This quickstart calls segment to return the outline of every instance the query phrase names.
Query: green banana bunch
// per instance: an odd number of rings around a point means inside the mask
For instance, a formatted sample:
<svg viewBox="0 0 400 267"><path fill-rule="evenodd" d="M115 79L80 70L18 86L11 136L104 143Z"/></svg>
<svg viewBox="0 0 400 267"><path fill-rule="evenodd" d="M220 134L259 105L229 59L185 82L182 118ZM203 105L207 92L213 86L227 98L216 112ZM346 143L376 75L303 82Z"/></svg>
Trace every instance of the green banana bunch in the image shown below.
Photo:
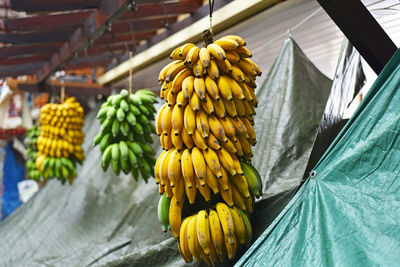
<svg viewBox="0 0 400 267"><path fill-rule="evenodd" d="M44 179L46 180L54 177L60 180L63 185L67 181L72 184L76 175L76 162L68 158L64 157L57 158L55 157L46 157L44 160L40 170Z"/></svg>
<svg viewBox="0 0 400 267"><path fill-rule="evenodd" d="M99 145L102 156L101 166L105 172L110 165L117 176L121 171L127 174L131 172L134 179L137 181L140 174L147 183L149 177L154 173L154 166L156 159L154 158L155 152L149 144L154 143L151 134L155 134L155 128L151 121L155 119L154 115L156 110L153 104L158 102L154 93L146 89L142 89L131 95L127 90L123 89L119 94L110 96L100 109L97 116L101 124L101 131L94 139L93 146Z"/></svg>
<svg viewBox="0 0 400 267"><path fill-rule="evenodd" d="M27 146L26 152L27 154L27 160L25 164L28 177L38 182L41 178L41 173L36 167L35 161L38 153L37 142L38 138L40 134L40 128L37 126L33 126L32 128L28 129L25 142Z"/></svg>

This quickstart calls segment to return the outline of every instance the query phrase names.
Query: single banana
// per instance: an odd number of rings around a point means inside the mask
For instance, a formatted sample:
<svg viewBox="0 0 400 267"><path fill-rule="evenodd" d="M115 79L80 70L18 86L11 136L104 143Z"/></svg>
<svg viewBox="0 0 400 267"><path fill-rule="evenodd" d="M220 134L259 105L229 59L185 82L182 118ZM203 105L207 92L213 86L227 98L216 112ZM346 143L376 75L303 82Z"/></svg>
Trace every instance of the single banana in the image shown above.
<svg viewBox="0 0 400 267"><path fill-rule="evenodd" d="M242 46L234 51L242 58L248 58L252 57L252 52L251 54L250 50L243 46Z"/></svg>
<svg viewBox="0 0 400 267"><path fill-rule="evenodd" d="M205 184L206 167L206 163L201 150L199 148L195 147L191 150L192 161L196 163L194 164L193 165L194 169L196 174L199 179L202 186L206 185Z"/></svg>
<svg viewBox="0 0 400 267"><path fill-rule="evenodd" d="M158 218L163 232L165 233L168 231L169 223L169 213L170 203L170 199L167 198L165 192L160 198L158 204Z"/></svg>
<svg viewBox="0 0 400 267"><path fill-rule="evenodd" d="M214 150L220 150L221 148L221 147L217 138L216 138L211 132L206 140L208 147Z"/></svg>
<svg viewBox="0 0 400 267"><path fill-rule="evenodd" d="M232 51L226 51L226 56L229 61L231 64L235 64L241 61L240 57L236 52Z"/></svg>
<svg viewBox="0 0 400 267"><path fill-rule="evenodd" d="M210 189L206 183L200 181L196 174L195 176L195 180L197 187L198 190L203 197L206 202L209 202L211 198Z"/></svg>
<svg viewBox="0 0 400 267"><path fill-rule="evenodd" d="M208 115L203 111L199 111L196 116L196 126L197 130L201 135L203 138L207 138L209 136L210 130L209 124L208 121Z"/></svg>
<svg viewBox="0 0 400 267"><path fill-rule="evenodd" d="M191 71L187 69L182 69L175 77L172 83L172 87L171 89L173 94L175 95L181 90L183 81L188 77L191 76Z"/></svg>
<svg viewBox="0 0 400 267"><path fill-rule="evenodd" d="M202 102L201 103L202 106L204 110L207 114L211 115L215 113L213 102L213 101L209 95L210 94L206 93L206 100Z"/></svg>
<svg viewBox="0 0 400 267"><path fill-rule="evenodd" d="M204 69L202 64L199 58L194 64L193 67L193 74L194 74L196 78L200 78L202 77L204 73Z"/></svg>
<svg viewBox="0 0 400 267"><path fill-rule="evenodd" d="M230 39L234 40L241 46L245 46L246 44L246 43L242 37L235 35L229 35L222 37L225 39Z"/></svg>
<svg viewBox="0 0 400 267"><path fill-rule="evenodd" d="M224 236L220 220L216 211L212 209L210 209L209 216L209 224L212 243L215 248L220 261L221 262L223 262L225 255Z"/></svg>
<svg viewBox="0 0 400 267"><path fill-rule="evenodd" d="M183 142L186 146L186 147L190 149L191 148L193 147L193 140L189 135L185 127L183 127L181 133L181 138Z"/></svg>
<svg viewBox="0 0 400 267"><path fill-rule="evenodd" d="M214 80L218 80L219 76L220 76L218 66L215 61L216 60L211 59L210 62L209 67L207 69L207 73L210 78Z"/></svg>
<svg viewBox="0 0 400 267"><path fill-rule="evenodd" d="M179 108L183 109L187 105L188 101L185 97L183 91L179 91L176 97L176 104Z"/></svg>
<svg viewBox="0 0 400 267"><path fill-rule="evenodd" d="M213 43L219 45L220 47L226 51L229 50L235 50L240 47L239 43L235 40L228 38L222 38L217 40Z"/></svg>
<svg viewBox="0 0 400 267"><path fill-rule="evenodd" d="M194 90L199 97L202 101L206 101L206 91L205 82L203 78L195 78L194 81Z"/></svg>
<svg viewBox="0 0 400 267"><path fill-rule="evenodd" d="M232 198L235 206L236 206L245 211L246 210L246 206L245 201L243 197L238 190L233 184L230 188L232 192Z"/></svg>
<svg viewBox="0 0 400 267"><path fill-rule="evenodd" d="M189 149L185 149L182 153L181 160L181 169L183 177L185 180L185 184L188 188L192 188L194 184L194 188L195 188L194 171L192 159Z"/></svg>
<svg viewBox="0 0 400 267"><path fill-rule="evenodd" d="M239 209L238 210L238 211L240 214L244 223L246 231L246 239L245 241L247 249L249 247L250 247L252 239L252 227L250 221L248 217L244 212Z"/></svg>
<svg viewBox="0 0 400 267"><path fill-rule="evenodd" d="M223 148L219 151L217 151L218 157L222 165L226 170L229 174L233 176L237 174L237 173L234 167L234 162L230 154L226 149Z"/></svg>
<svg viewBox="0 0 400 267"><path fill-rule="evenodd" d="M172 134L171 134L167 137L170 137L172 144L175 148L177 148L178 151L181 151L183 148L183 142L180 132L178 135Z"/></svg>
<svg viewBox="0 0 400 267"><path fill-rule="evenodd" d="M199 131L195 130L192 137L193 139L194 144L197 145L194 147L200 148L202 150L208 150L207 144L205 139L202 136Z"/></svg>
<svg viewBox="0 0 400 267"><path fill-rule="evenodd" d="M230 88L229 82L228 81L227 76L221 75L218 80L218 85L219 93L222 97L223 98L229 101L233 99L232 92Z"/></svg>
<svg viewBox="0 0 400 267"><path fill-rule="evenodd" d="M188 52L186 56L186 61L188 65L190 65L195 62L196 62L199 57L200 48L196 46L193 46Z"/></svg>
<svg viewBox="0 0 400 267"><path fill-rule="evenodd" d="M182 91L184 95L184 97L188 100L189 100L193 93L194 89L194 78L193 76L189 76L185 78L182 83Z"/></svg>
<svg viewBox="0 0 400 267"><path fill-rule="evenodd" d="M201 100L199 96L198 97L197 93L193 93L189 101L189 105L192 109L194 112L198 112L201 108Z"/></svg>
<svg viewBox="0 0 400 267"><path fill-rule="evenodd" d="M189 249L188 234L188 224L191 218L192 217L188 217L183 220L183 221L180 228L179 240L181 251L185 256L185 258L189 260L189 262L192 261L192 255Z"/></svg>
<svg viewBox="0 0 400 267"><path fill-rule="evenodd" d="M209 116L208 120L209 124L210 130L215 136L219 141L224 142L228 142L228 137L227 139L225 131L219 120L214 116Z"/></svg>
<svg viewBox="0 0 400 267"><path fill-rule="evenodd" d="M179 235L181 224L181 217L182 211L183 201L177 202L176 196L172 196L171 203L170 201L169 219L169 223L171 231L173 235L176 239L180 236Z"/></svg>
<svg viewBox="0 0 400 267"><path fill-rule="evenodd" d="M208 186L213 192L215 195L218 194L219 191L218 186L218 182L217 178L213 173L209 167L207 165L206 170L206 172L205 181Z"/></svg>
<svg viewBox="0 0 400 267"><path fill-rule="evenodd" d="M217 59L221 60L225 60L226 58L225 52L219 45L215 44L209 44L207 47L208 52L209 50L210 55Z"/></svg>
<svg viewBox="0 0 400 267"><path fill-rule="evenodd" d="M222 178L222 175L220 161L217 154L214 150L210 149L206 150L208 151L201 151L203 152L203 156L206 162L208 167L216 177L221 178Z"/></svg>
<svg viewBox="0 0 400 267"><path fill-rule="evenodd" d="M234 206L233 208L230 208L230 213L231 213L234 224L235 236L239 243L244 245L246 242L246 229L245 224L240 213L239 214L238 208Z"/></svg>
<svg viewBox="0 0 400 267"><path fill-rule="evenodd" d="M194 256L193 257L197 262L200 261L200 251L202 248L201 249L199 242L198 244L197 232L197 228L196 224L197 218L197 214L191 216L187 228L187 236L189 248L190 253Z"/></svg>
<svg viewBox="0 0 400 267"><path fill-rule="evenodd" d="M230 176L229 179L230 183L233 184L243 197L247 199L250 198L250 194L248 184L246 178L242 175L236 174L238 175L232 176ZM246 204L246 208L247 210L247 206Z"/></svg>
<svg viewBox="0 0 400 267"><path fill-rule="evenodd" d="M204 69L207 69L209 67L210 63L210 61L211 57L209 52L207 48L203 47L200 50L199 54L199 58L202 65Z"/></svg>
<svg viewBox="0 0 400 267"><path fill-rule="evenodd" d="M168 135L172 127L171 123L171 119L172 113L173 108L167 106L163 111L161 120L161 124L163 132L164 135Z"/></svg>
<svg viewBox="0 0 400 267"><path fill-rule="evenodd" d="M201 247L206 255L209 256L210 254L210 246L211 240L209 222L208 215L206 210L200 210L197 215L196 218L196 227L198 240Z"/></svg>
<svg viewBox="0 0 400 267"><path fill-rule="evenodd" d="M218 87L215 81L208 76L205 79L205 86L207 91L211 98L215 99L213 100L218 100L220 99Z"/></svg>
<svg viewBox="0 0 400 267"><path fill-rule="evenodd" d="M172 131L175 136L178 136L183 126L184 116L184 110L177 105L175 105L172 110L171 117L171 123Z"/></svg>
<svg viewBox="0 0 400 267"><path fill-rule="evenodd" d="M212 100L215 113L219 118L224 118L226 117L226 113L225 106L222 100L221 99L219 100L220 101Z"/></svg>
<svg viewBox="0 0 400 267"><path fill-rule="evenodd" d="M190 106L188 105L187 105L184 112L184 126L189 136L192 136L194 131L196 128L196 116L194 112Z"/></svg>
<svg viewBox="0 0 400 267"><path fill-rule="evenodd" d="M175 187L175 181L180 178L181 172L181 159L182 155L179 151L178 153L178 149L176 149L171 152L171 154L169 160L167 169L169 182L172 188Z"/></svg>

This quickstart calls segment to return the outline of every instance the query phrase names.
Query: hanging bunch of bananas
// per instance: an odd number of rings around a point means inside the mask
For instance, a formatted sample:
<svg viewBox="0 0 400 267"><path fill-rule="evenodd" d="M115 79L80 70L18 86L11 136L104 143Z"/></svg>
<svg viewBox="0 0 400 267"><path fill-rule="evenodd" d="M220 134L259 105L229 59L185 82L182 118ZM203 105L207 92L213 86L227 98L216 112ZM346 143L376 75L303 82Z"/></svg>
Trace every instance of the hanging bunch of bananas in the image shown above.
<svg viewBox="0 0 400 267"><path fill-rule="evenodd" d="M25 164L28 177L36 181L39 181L41 177L41 173L40 172L36 167L35 161L38 153L37 144L38 138L40 134L40 128L37 126L33 126L32 128L28 129L26 136L26 140L27 150L26 149L27 156L27 160Z"/></svg>
<svg viewBox="0 0 400 267"><path fill-rule="evenodd" d="M76 163L81 164L84 159L84 152L81 146L84 139L84 133L81 131L84 124L84 110L74 97L70 97L61 104L47 104L42 107L40 111L40 122L41 124L40 135L37 142L38 148L38 152L36 160L36 168L40 170L44 179L55 177L59 179L64 183L68 180L71 185L76 175Z"/></svg>
<svg viewBox="0 0 400 267"><path fill-rule="evenodd" d="M256 144L256 136L253 128L255 111L258 102L254 91L256 86L255 77L261 75L259 67L250 59L251 53L245 46L245 42L241 37L234 35L227 35L213 42L207 37L205 46L201 48L191 43L186 44L173 50L170 56L173 61L162 69L158 77L161 85L160 96L166 101L155 118L156 129L163 151L157 160L155 166L155 178L159 188L159 193L164 194L159 203L159 219L164 231L169 227L178 242L182 256L187 262L193 258L200 260L199 253L206 255L201 257L205 262L214 264L217 258L210 256L210 251L204 248L196 253L187 249L186 241L182 240L181 233L185 233L187 224L181 223L193 218L206 217L213 212L213 205L225 205L228 211L241 211L247 217L253 211L254 199L262 194L261 180L257 171L249 163L253 155L251 146ZM228 259L235 257L237 244L230 244ZM197 202L199 199L206 204L199 207ZM216 257L221 260L225 257Z"/></svg>
<svg viewBox="0 0 400 267"><path fill-rule="evenodd" d="M106 103L104 103L98 113L97 117L100 121L101 125L101 132L94 138L94 146L99 145L102 155L102 160L101 164L104 171L106 171L111 163L112 168L117 175L122 171L126 174L132 172L133 177L137 181L140 173L142 177L146 182L154 171L153 167L156 161L154 157L155 153L150 145L153 141L151 134L156 132L154 126L151 122L154 118L156 110L153 104L158 102L155 94L146 89L139 90L134 94L130 94L127 90L123 89L120 93L109 97Z"/></svg>

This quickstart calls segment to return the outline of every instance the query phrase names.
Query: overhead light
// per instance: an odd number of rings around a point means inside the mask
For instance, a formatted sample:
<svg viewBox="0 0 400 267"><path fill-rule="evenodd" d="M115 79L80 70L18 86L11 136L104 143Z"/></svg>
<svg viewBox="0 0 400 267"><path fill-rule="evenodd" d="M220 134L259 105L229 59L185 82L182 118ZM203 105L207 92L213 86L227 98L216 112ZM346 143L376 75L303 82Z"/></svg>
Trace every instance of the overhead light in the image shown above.
<svg viewBox="0 0 400 267"><path fill-rule="evenodd" d="M374 15L379 16L385 16L396 15L400 13L400 11L399 9L391 8L380 8L376 9L373 9L369 11Z"/></svg>

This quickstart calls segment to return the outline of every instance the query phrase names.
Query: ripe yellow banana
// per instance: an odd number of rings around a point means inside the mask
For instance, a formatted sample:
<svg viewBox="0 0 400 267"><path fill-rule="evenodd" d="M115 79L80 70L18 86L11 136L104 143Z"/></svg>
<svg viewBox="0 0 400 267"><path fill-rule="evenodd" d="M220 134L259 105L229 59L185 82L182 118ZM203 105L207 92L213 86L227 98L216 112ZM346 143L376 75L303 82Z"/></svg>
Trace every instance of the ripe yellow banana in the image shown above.
<svg viewBox="0 0 400 267"><path fill-rule="evenodd" d="M209 202L211 198L210 189L206 183L202 184L199 178L195 174L195 181L198 189L201 195L202 195L206 202Z"/></svg>
<svg viewBox="0 0 400 267"><path fill-rule="evenodd" d="M178 63L179 62L181 61L179 60L174 60L174 61L168 64L164 67L163 68L160 72L159 77L158 76L159 83L161 83L165 81L167 72L170 67Z"/></svg>
<svg viewBox="0 0 400 267"><path fill-rule="evenodd" d="M214 150L220 150L221 148L221 147L217 138L211 133L210 133L207 139L206 139L208 147Z"/></svg>
<svg viewBox="0 0 400 267"><path fill-rule="evenodd" d="M208 120L209 124L210 130L215 136L216 138L222 142L228 142L228 138L226 136L225 131L223 127L219 121L215 116L209 116Z"/></svg>
<svg viewBox="0 0 400 267"><path fill-rule="evenodd" d="M202 136L199 131L195 130L192 137L193 139L193 141L197 148L200 148L202 150L208 150L207 144L205 139Z"/></svg>
<svg viewBox="0 0 400 267"><path fill-rule="evenodd" d="M176 149L171 152L171 153L167 169L168 173L168 177L170 184L172 188L175 187L175 181L179 179L181 174L181 160L182 154L177 150L179 149Z"/></svg>
<svg viewBox="0 0 400 267"><path fill-rule="evenodd" d="M168 83L172 81L175 77L181 70L185 69L185 66L183 62L181 61L178 62L169 67L166 73L165 80Z"/></svg>
<svg viewBox="0 0 400 267"><path fill-rule="evenodd" d="M223 37L223 38L227 39L231 39L236 41L240 46L245 46L246 44L246 43L242 37L235 35L227 35Z"/></svg>
<svg viewBox="0 0 400 267"><path fill-rule="evenodd" d="M189 188L195 187L194 172L193 164L190 151L188 150L190 149L185 149L182 154L181 159L181 167L182 175L185 180L185 185Z"/></svg>
<svg viewBox="0 0 400 267"><path fill-rule="evenodd" d="M220 162L217 154L214 150L210 149L206 150L208 151L203 151L203 156L207 164L207 165L215 176L219 178L222 178L222 175Z"/></svg>
<svg viewBox="0 0 400 267"><path fill-rule="evenodd" d="M254 69L254 65L244 60L243 60L239 62L238 61L237 65L240 69L250 77L253 77L257 75L257 72L255 68Z"/></svg>
<svg viewBox="0 0 400 267"><path fill-rule="evenodd" d="M183 91L179 91L176 97L176 106L177 104L179 108L183 108L187 106L188 101L185 97Z"/></svg>
<svg viewBox="0 0 400 267"><path fill-rule="evenodd" d="M250 50L243 46L242 46L234 51L242 58L248 58L252 57L252 52L251 54Z"/></svg>
<svg viewBox="0 0 400 267"><path fill-rule="evenodd" d="M168 168L171 154L175 151L173 150L169 150L161 160L160 158L159 174L160 182L162 186L164 186L168 183L169 184L168 172Z"/></svg>
<svg viewBox="0 0 400 267"><path fill-rule="evenodd" d="M164 135L168 135L168 134L170 131L172 126L171 125L172 108L167 106L168 107L165 107L162 114L161 123L162 128L163 132Z"/></svg>
<svg viewBox="0 0 400 267"><path fill-rule="evenodd" d="M179 178L175 179L175 185L172 189L173 194L176 198L178 203L179 202L184 202L185 198L185 182L181 174L180 173Z"/></svg>
<svg viewBox="0 0 400 267"><path fill-rule="evenodd" d="M193 147L193 140L189 135L185 127L183 127L181 133L181 138L183 142L189 149Z"/></svg>
<svg viewBox="0 0 400 267"><path fill-rule="evenodd" d="M215 61L216 60L211 59L210 62L209 67L207 69L207 73L210 78L214 80L218 80L219 76L220 76L218 66Z"/></svg>
<svg viewBox="0 0 400 267"><path fill-rule="evenodd" d="M205 185L206 165L206 163L201 150L199 148L195 147L194 146L191 152L192 160L196 164L193 164L194 169L196 174L199 179L202 186Z"/></svg>
<svg viewBox="0 0 400 267"><path fill-rule="evenodd" d="M193 93L189 101L189 106L191 107L194 112L198 112L201 108L201 102L200 97L196 94L198 93Z"/></svg>
<svg viewBox="0 0 400 267"><path fill-rule="evenodd" d="M184 97L188 100L189 100L193 93L194 89L194 78L193 76L189 76L185 78L182 83L182 91L184 95Z"/></svg>
<svg viewBox="0 0 400 267"><path fill-rule="evenodd" d="M195 78L194 81L194 90L199 97L202 101L206 101L206 91L205 82L203 78Z"/></svg>
<svg viewBox="0 0 400 267"><path fill-rule="evenodd" d="M229 179L231 184L233 184L243 197L246 199L250 198L250 193L248 188L248 184L246 178L242 175L236 174L238 175L232 176ZM247 206L246 204L246 208L247 210Z"/></svg>
<svg viewBox="0 0 400 267"><path fill-rule="evenodd" d="M226 38L223 37L223 38L217 40L213 43L219 45L220 47L226 51L229 50L235 50L240 47L239 43L235 40L234 39Z"/></svg>
<svg viewBox="0 0 400 267"><path fill-rule="evenodd" d="M197 219L197 214L196 214L192 216L191 215L187 228L187 237L189 246L189 250L193 257L196 261L200 261L200 252L201 248L199 242L198 244L197 231L196 223Z"/></svg>
<svg viewBox="0 0 400 267"><path fill-rule="evenodd" d="M180 58L181 59L186 58L187 54L190 50L193 47L197 47L192 43L187 43L183 45L180 48L179 54Z"/></svg>
<svg viewBox="0 0 400 267"><path fill-rule="evenodd" d="M163 159L167 153L167 152L165 149L160 155L157 160L155 164L154 172L154 176L156 181L156 184L159 184L161 182L160 177L160 169L161 163Z"/></svg>
<svg viewBox="0 0 400 267"><path fill-rule="evenodd" d="M184 112L184 125L187 132L189 136L192 136L194 131L196 128L196 116L194 112L190 106L188 105L187 105Z"/></svg>
<svg viewBox="0 0 400 267"><path fill-rule="evenodd" d="M243 117L246 115L246 110L243 102L245 102L239 99L235 98L234 97L233 101L235 105L235 106L238 116Z"/></svg>
<svg viewBox="0 0 400 267"><path fill-rule="evenodd" d="M213 192L215 195L219 192L218 185L218 181L216 176L212 173L211 169L207 166L206 168L206 172L205 181L208 186Z"/></svg>
<svg viewBox="0 0 400 267"><path fill-rule="evenodd" d="M174 78L171 89L173 94L175 95L181 90L184 79L190 76L191 76L191 71L187 69L182 69Z"/></svg>
<svg viewBox="0 0 400 267"><path fill-rule="evenodd" d="M240 68L234 65L232 67L232 72L231 74L234 80L240 83L245 83L245 81L244 74Z"/></svg>
<svg viewBox="0 0 400 267"><path fill-rule="evenodd" d="M218 80L218 85L219 93L224 99L229 101L233 99L232 92L230 88L229 82L228 81L227 76L223 75L221 75Z"/></svg>
<svg viewBox="0 0 400 267"><path fill-rule="evenodd" d="M181 218L183 202L184 201L178 202L175 196L172 196L170 204L169 218L169 222L172 234L176 238L180 237L179 236L181 224Z"/></svg>
<svg viewBox="0 0 400 267"><path fill-rule="evenodd" d="M225 246L227 243L231 246L230 247L234 245L236 240L235 239L235 235L234 224L233 219L228 206L225 203L219 202L216 205L216 211L220 220L222 228L224 235L224 239L228 241L227 242L225 242ZM228 253L228 257L231 259L232 258L227 246L226 248ZM233 257L235 256L234 254Z"/></svg>
<svg viewBox="0 0 400 267"><path fill-rule="evenodd" d="M189 262L192 261L192 255L189 248L188 235L188 224L191 218L192 217L186 217L183 221L180 228L179 240L181 252L182 255L183 253L185 257L184 258L188 259Z"/></svg>
<svg viewBox="0 0 400 267"><path fill-rule="evenodd" d="M245 126L240 118L229 118L235 129L236 133L236 135L242 134L247 138L249 138L249 136L247 132L246 126Z"/></svg>
<svg viewBox="0 0 400 267"><path fill-rule="evenodd" d="M209 224L212 243L215 248L220 261L221 262L223 262L225 256L224 237L223 231L221 225L220 220L216 211L212 209L210 209L209 216Z"/></svg>
<svg viewBox="0 0 400 267"><path fill-rule="evenodd" d="M246 207L245 202L243 197L238 190L234 185L231 185L230 190L231 188L233 201L235 205L236 206L245 211L246 209Z"/></svg>
<svg viewBox="0 0 400 267"><path fill-rule="evenodd" d="M170 138L173 146L179 151L181 151L183 148L183 141L181 136L180 133L177 135L173 134L169 135Z"/></svg>
<svg viewBox="0 0 400 267"><path fill-rule="evenodd" d="M219 45L215 44L209 44L207 47L208 52L209 50L210 55L217 59L221 60L225 60L226 59L226 55L225 52Z"/></svg>
<svg viewBox="0 0 400 267"><path fill-rule="evenodd" d="M230 119L226 118L219 118L219 121L223 128L227 136L233 140L237 140L236 137L236 133L235 128Z"/></svg>
<svg viewBox="0 0 400 267"><path fill-rule="evenodd" d="M209 223L208 215L206 210L200 210L197 215L196 218L196 223L197 235L199 243L205 254L208 256L210 255L210 245L211 241Z"/></svg>
<svg viewBox="0 0 400 267"><path fill-rule="evenodd" d="M226 116L226 112L224 104L222 100L221 99L219 100L212 100L214 108L215 114L220 118L225 118Z"/></svg>
<svg viewBox="0 0 400 267"><path fill-rule="evenodd" d="M237 209L238 208L234 206L233 208L230 208L230 210L234 224L235 235L236 239L239 243L244 245L246 242L246 231L244 222L242 218L242 217Z"/></svg>
<svg viewBox="0 0 400 267"><path fill-rule="evenodd" d="M199 58L194 64L193 67L193 74L194 74L196 78L201 78L203 76L204 70L203 66Z"/></svg>
<svg viewBox="0 0 400 267"><path fill-rule="evenodd" d="M196 116L196 126L197 130L201 135L203 138L207 138L209 136L210 130L209 124L208 121L208 115L203 111L199 111Z"/></svg>
<svg viewBox="0 0 400 267"><path fill-rule="evenodd" d="M237 173L234 167L234 162L232 158L230 153L224 148L223 148L219 151L217 151L217 152L220 162L225 169L229 174L233 176Z"/></svg>
<svg viewBox="0 0 400 267"><path fill-rule="evenodd" d="M207 69L209 67L210 63L210 61L211 57L209 52L207 48L203 47L200 50L199 54L199 58L202 65L204 69Z"/></svg>
<svg viewBox="0 0 400 267"><path fill-rule="evenodd" d="M184 110L177 105L175 105L172 110L171 117L171 123L172 131L175 136L178 136L183 126L184 116Z"/></svg>
<svg viewBox="0 0 400 267"><path fill-rule="evenodd" d="M206 113L210 115L215 113L213 102L213 101L207 92L206 95L206 100L201 103L203 108Z"/></svg>
<svg viewBox="0 0 400 267"><path fill-rule="evenodd" d="M233 142L228 138L228 142L224 143L226 142L221 143L222 147L228 151L228 152L232 153L236 153L237 151L235 146Z"/></svg>
<svg viewBox="0 0 400 267"><path fill-rule="evenodd" d="M229 61L231 64L235 64L241 61L240 57L236 52L232 51L226 51L226 56Z"/></svg>
<svg viewBox="0 0 400 267"><path fill-rule="evenodd" d="M188 65L190 65L198 60L199 56L200 48L196 46L193 46L188 52L186 56L186 61Z"/></svg>

